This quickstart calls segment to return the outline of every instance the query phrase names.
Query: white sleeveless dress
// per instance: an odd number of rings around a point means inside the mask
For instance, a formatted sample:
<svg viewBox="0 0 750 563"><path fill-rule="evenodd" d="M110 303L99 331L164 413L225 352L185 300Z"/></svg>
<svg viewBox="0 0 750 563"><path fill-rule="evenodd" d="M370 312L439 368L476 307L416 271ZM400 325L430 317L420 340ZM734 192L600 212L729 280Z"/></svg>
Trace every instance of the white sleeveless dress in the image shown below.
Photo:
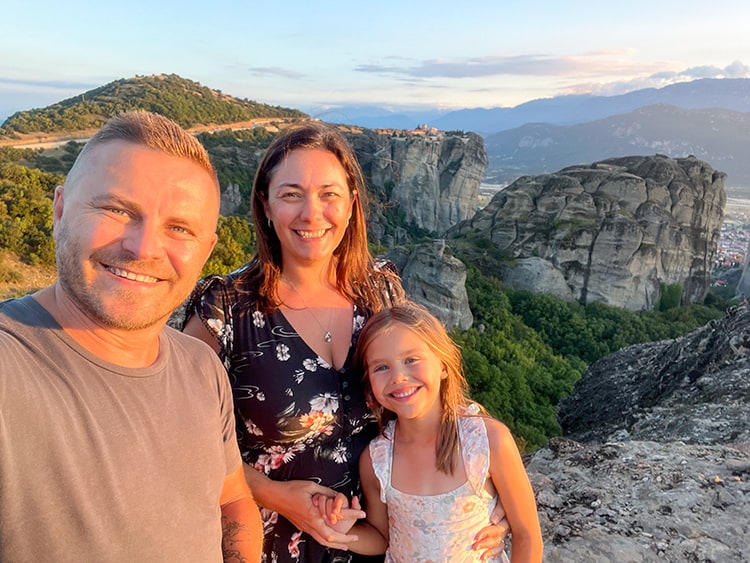
<svg viewBox="0 0 750 563"><path fill-rule="evenodd" d="M476 416L461 416L458 423L462 457L468 480L453 491L429 496L412 495L397 490L391 485L394 421L390 421L382 434L372 441L369 446L374 472L380 484L381 500L387 504L389 523L389 546L385 557L386 563L461 563L480 562L481 551L473 551L472 546L476 532L490 523L490 516L497 502L497 496L490 495L483 486L489 475L490 454L489 444L483 418ZM490 561L507 561L507 556L503 555Z"/></svg>

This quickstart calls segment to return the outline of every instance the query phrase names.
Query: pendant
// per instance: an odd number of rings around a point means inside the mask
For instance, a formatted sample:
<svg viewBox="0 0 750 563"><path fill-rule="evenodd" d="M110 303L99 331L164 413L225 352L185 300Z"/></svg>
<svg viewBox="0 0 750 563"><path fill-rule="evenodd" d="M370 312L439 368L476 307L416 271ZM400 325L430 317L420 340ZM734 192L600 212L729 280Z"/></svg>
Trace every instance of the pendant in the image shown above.
<svg viewBox="0 0 750 563"><path fill-rule="evenodd" d="M324 338L325 342L330 343L332 342L332 335L330 331L326 331L324 335Z"/></svg>

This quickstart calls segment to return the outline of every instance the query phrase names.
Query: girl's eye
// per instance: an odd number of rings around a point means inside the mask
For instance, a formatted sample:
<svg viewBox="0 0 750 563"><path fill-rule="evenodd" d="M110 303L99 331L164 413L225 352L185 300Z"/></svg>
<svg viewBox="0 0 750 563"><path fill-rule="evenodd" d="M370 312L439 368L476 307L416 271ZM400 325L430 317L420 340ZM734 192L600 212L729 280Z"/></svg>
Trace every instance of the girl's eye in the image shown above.
<svg viewBox="0 0 750 563"><path fill-rule="evenodd" d="M384 371L388 369L387 365L382 364L372 367L370 371L374 373L380 372Z"/></svg>
<svg viewBox="0 0 750 563"><path fill-rule="evenodd" d="M409 357L404 360L405 365L406 364L410 364L415 362L418 361L418 358L414 357Z"/></svg>

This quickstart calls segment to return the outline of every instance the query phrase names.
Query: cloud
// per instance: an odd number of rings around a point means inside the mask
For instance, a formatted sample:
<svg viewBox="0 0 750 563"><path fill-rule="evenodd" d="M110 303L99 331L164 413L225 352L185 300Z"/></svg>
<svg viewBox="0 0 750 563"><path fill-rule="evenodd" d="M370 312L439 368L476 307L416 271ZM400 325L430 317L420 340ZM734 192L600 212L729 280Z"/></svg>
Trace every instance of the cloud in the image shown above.
<svg viewBox="0 0 750 563"><path fill-rule="evenodd" d="M359 72L407 76L415 78L474 78L496 76L552 76L565 77L584 74L612 75L625 73L652 72L664 65L657 63L631 63L625 58L631 54L631 50L607 50L562 57L557 57L541 54L534 54L511 56L490 56L451 60L443 59L426 60L412 66L384 65L367 64L358 66L354 69Z"/></svg>
<svg viewBox="0 0 750 563"><path fill-rule="evenodd" d="M636 90L648 88L660 88L681 82L686 82L704 78L750 78L750 67L738 60L723 68L711 65L691 67L678 71L666 70L626 80L615 81L603 84L590 82L580 83L567 87L564 93L569 94L589 94L607 96L623 94Z"/></svg>
<svg viewBox="0 0 750 563"><path fill-rule="evenodd" d="M249 69L252 74L259 76L273 76L292 79L296 80L305 79L306 75L277 67L252 67Z"/></svg>
<svg viewBox="0 0 750 563"><path fill-rule="evenodd" d="M15 89L19 89L35 91L44 90L67 90L86 91L102 85L98 83L81 82L57 80L33 80L8 78L0 76L0 88L8 90Z"/></svg>

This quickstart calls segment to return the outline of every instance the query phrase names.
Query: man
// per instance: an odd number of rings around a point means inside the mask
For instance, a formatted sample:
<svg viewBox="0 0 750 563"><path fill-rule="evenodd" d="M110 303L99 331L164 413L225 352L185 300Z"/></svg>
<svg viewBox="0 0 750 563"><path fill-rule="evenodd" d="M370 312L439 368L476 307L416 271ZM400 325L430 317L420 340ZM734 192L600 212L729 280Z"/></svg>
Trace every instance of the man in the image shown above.
<svg viewBox="0 0 750 563"><path fill-rule="evenodd" d="M222 365L209 347L164 325L172 311L187 297L216 242L219 195L218 181L204 149L194 138L168 119L145 112L131 112L110 120L84 147L63 185L56 189L53 204L53 232L56 243L57 282L33 295L0 304L0 561L175 561L260 560L262 527L258 511L245 482L235 436L231 391Z"/></svg>

